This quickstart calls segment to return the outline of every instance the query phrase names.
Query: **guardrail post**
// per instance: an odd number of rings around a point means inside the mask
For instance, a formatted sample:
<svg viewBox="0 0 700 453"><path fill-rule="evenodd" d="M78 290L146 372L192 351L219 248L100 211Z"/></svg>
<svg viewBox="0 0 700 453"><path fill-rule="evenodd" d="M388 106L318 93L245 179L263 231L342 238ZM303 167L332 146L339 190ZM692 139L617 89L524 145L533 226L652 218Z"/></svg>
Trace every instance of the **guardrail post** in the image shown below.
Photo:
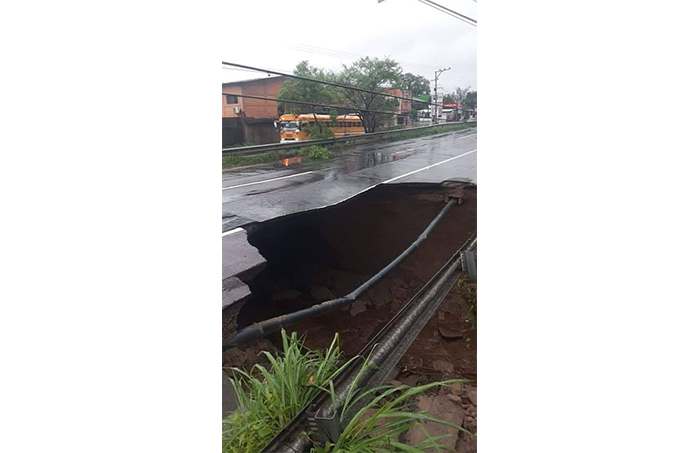
<svg viewBox="0 0 700 453"><path fill-rule="evenodd" d="M474 250L469 250L460 252L460 259L462 266L462 271L467 273L472 281L476 282L477 278L476 256Z"/></svg>
<svg viewBox="0 0 700 453"><path fill-rule="evenodd" d="M309 425L317 436L319 441L323 444L328 443L326 442L336 443L340 437L341 431L340 419L338 411L335 411L332 417L324 417L321 413L320 408L313 416L309 417Z"/></svg>

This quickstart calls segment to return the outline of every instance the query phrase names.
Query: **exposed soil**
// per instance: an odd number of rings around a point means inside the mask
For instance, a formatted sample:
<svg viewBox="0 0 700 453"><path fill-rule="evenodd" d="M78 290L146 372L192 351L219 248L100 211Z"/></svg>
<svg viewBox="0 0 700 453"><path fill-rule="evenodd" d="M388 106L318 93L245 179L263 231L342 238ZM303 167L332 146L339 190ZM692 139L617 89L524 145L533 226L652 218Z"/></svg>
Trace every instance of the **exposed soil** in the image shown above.
<svg viewBox="0 0 700 453"><path fill-rule="evenodd" d="M391 318L442 266L476 229L476 186L466 183L445 183L441 184L403 184L380 186L337 206L271 220L249 230L249 240L268 261L266 268L249 284L253 295L235 318L224 311L223 334L226 338L237 324L239 329L256 322L313 305L349 293L391 261L413 242L445 205L446 194L462 197L462 203L453 207L424 243L401 264L352 305L289 328L306 335L306 345L314 349L322 349L328 346L336 332L340 334L341 347L347 356L356 355ZM454 401L466 428L475 432L476 408L465 395L476 387L476 329L471 327L470 307L476 300L476 285L464 280L455 286L404 356L393 379L412 385L448 378L467 378L470 386L458 391L461 401ZM233 351L224 357L224 365L249 367L256 358L254 348ZM461 435L457 445L458 451L476 451L476 442ZM433 395L441 400L437 406L444 405L445 394ZM264 341L277 345L277 334Z"/></svg>

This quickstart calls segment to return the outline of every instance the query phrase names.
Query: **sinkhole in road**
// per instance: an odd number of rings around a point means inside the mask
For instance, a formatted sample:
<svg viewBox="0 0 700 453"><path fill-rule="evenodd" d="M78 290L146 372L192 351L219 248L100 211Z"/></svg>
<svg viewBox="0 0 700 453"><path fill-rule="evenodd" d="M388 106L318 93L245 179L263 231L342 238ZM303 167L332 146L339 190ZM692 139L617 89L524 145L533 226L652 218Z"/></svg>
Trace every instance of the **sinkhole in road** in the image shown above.
<svg viewBox="0 0 700 453"><path fill-rule="evenodd" d="M349 293L389 263L415 240L445 205L447 195L460 198L462 202L452 208L424 242L396 268L351 305L286 329L306 334L306 346L319 349L327 346L336 332L340 334L341 347L347 356L356 354L372 337L442 266L476 229L476 185L462 182L445 182L441 184L399 184L381 185L338 205L270 220L248 229L248 240L268 260L265 269L249 282L252 296L235 316L224 313L224 337L247 325L314 305ZM467 322L471 305L464 286L455 287L402 361L402 368L420 374L451 371L466 377L476 374L476 332ZM280 335L272 335L267 338L275 344Z"/></svg>

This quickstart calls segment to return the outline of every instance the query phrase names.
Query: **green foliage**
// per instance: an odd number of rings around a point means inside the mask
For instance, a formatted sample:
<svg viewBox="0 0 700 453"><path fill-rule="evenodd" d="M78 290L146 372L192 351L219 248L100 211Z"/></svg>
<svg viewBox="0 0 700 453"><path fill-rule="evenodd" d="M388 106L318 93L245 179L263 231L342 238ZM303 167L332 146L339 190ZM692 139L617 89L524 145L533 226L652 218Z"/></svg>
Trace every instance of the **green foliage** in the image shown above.
<svg viewBox="0 0 700 453"><path fill-rule="evenodd" d="M403 86L402 70L399 63L390 58L381 59L365 57L348 66L344 65L344 69L337 77L337 81L343 84L361 88L371 91L381 92L391 88L399 88ZM373 94L351 90L341 90L339 94L343 95L344 105L351 106L357 109L366 132L374 132L380 126L388 121L393 116L384 114L372 113L372 111L392 111L398 104L398 100L391 98L387 98L377 94Z"/></svg>
<svg viewBox="0 0 700 453"><path fill-rule="evenodd" d="M392 111L398 104L398 100L391 98L386 98L380 95L354 91L297 79L285 81L283 87L278 94L278 98L327 105L331 104L347 106L351 110L357 110L362 120L366 132L373 132L380 126L388 121L393 115L370 113L377 110ZM383 59L364 57L349 66L344 65L344 69L338 74L313 67L306 61L300 62L294 70L295 75L359 87L370 91L381 92L391 88L401 88L405 84L401 67L397 62L389 58ZM279 107L287 113L318 113L323 111L323 107L278 102ZM331 121L335 122L338 112L331 111ZM413 76L419 87L423 82L419 77Z"/></svg>
<svg viewBox="0 0 700 453"><path fill-rule="evenodd" d="M419 394L438 387L466 381L462 380L454 380L431 383L419 387L399 386L380 386L365 390L357 386L360 377L368 367L368 358L364 363L362 369L352 383L350 393L343 406L340 415L341 425L346 425L337 442L314 446L310 453L367 453L406 452L421 453L431 451L449 450L449 447L437 443L437 441L450 435L432 437L421 425L424 421L442 424L467 433L462 427L431 417L425 412L412 412L411 399ZM426 438L419 445L411 446L398 440L400 434L420 425ZM358 412L350 411L352 407L359 407ZM332 387L327 392L334 397Z"/></svg>
<svg viewBox="0 0 700 453"><path fill-rule="evenodd" d="M461 104L463 108L468 109L473 109L477 108L477 91L470 91L470 86L464 89L457 87L453 96Z"/></svg>
<svg viewBox="0 0 700 453"><path fill-rule="evenodd" d="M337 333L327 351L312 351L305 347L295 332L288 336L283 329L282 334L283 350L281 355L274 355L268 352L262 352L270 363L267 367L257 364L249 373L234 367L232 381L239 410L233 415L223 420L225 427L222 434L222 453L257 453L274 438L297 413L350 362L342 367L338 367L341 355Z"/></svg>
<svg viewBox="0 0 700 453"><path fill-rule="evenodd" d="M419 75L415 75L411 73L404 73L402 79L403 77L403 88L410 91L414 97L421 95L430 94L430 81L426 78Z"/></svg>
<svg viewBox="0 0 700 453"><path fill-rule="evenodd" d="M319 83L295 79L285 81L282 88L278 93L277 98L306 102L325 104L333 104L338 102L340 98L336 90ZM322 69L311 66L308 61L302 61L295 67L294 74L300 76L320 80L332 80L333 76L332 72L327 72ZM277 105L287 113L297 114L315 111L313 107L289 103L279 102Z"/></svg>
<svg viewBox="0 0 700 453"><path fill-rule="evenodd" d="M233 155L222 156L222 169L234 168L242 166L259 164L271 162L282 159L287 155L281 151L270 151L257 154L241 156L233 154Z"/></svg>
<svg viewBox="0 0 700 453"><path fill-rule="evenodd" d="M309 124L303 128L303 131L309 136L311 140L322 139L330 139L336 137L331 129L320 124Z"/></svg>
<svg viewBox="0 0 700 453"><path fill-rule="evenodd" d="M332 158L334 155L333 151L329 150L328 148L316 145L313 145L309 147L303 148L300 154L304 156L308 157L312 159L325 160Z"/></svg>
<svg viewBox="0 0 700 453"><path fill-rule="evenodd" d="M330 109L329 114L330 118L331 126L336 127L337 127L338 123L337 118L339 114L338 110L336 109Z"/></svg>
<svg viewBox="0 0 700 453"><path fill-rule="evenodd" d="M248 374L235 367L232 381L239 409L235 414L223 420L222 453L258 453L282 430L284 426L304 408L319 391L325 391L335 398L332 380L360 357L355 357L339 367L341 356L337 333L328 349L323 352L308 350L294 332L289 336L282 330L283 352L279 355L263 352L270 364L266 367L257 364ZM456 380L432 383L414 388L406 386L382 386L366 390L358 388L359 377L370 367L366 359L360 372L352 383L348 399L344 403L340 416L343 424L347 425L336 444L317 445L312 448L313 453L339 453L422 452L443 450L447 447L435 443L443 436L431 437L424 431L426 438L421 444L413 447L398 441L398 435L424 422L435 422L466 432L463 428L431 417L424 412L411 412L411 399L418 394L438 387L464 381ZM360 410L353 414L356 407Z"/></svg>
<svg viewBox="0 0 700 453"><path fill-rule="evenodd" d="M421 137L431 135L441 134L453 132L460 130L463 130L475 128L477 123L473 123L463 124L458 124L415 130L407 129L404 131L384 138L381 140L389 142Z"/></svg>
<svg viewBox="0 0 700 453"><path fill-rule="evenodd" d="M469 91L466 96L465 103L466 108L472 109L477 108L477 91Z"/></svg>

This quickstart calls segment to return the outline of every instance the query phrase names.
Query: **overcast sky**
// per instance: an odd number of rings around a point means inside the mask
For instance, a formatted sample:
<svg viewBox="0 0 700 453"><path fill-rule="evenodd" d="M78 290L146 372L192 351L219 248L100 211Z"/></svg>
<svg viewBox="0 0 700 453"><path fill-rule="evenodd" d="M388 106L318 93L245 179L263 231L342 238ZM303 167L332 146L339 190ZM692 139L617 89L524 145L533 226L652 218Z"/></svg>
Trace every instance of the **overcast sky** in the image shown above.
<svg viewBox="0 0 700 453"><path fill-rule="evenodd" d="M419 74L432 80L436 69L451 67L450 71L443 73L438 83L446 92L452 92L457 87L477 89L476 68L477 28L415 0L386 0L380 4L375 0L368 0L252 1L235 0L228 3L220 18L227 37L222 44L222 60L258 67L292 72L297 63L308 59L312 65L337 71L362 56L379 57L390 56L400 63L404 71ZM433 0L441 5L477 20L477 3L472 0ZM222 83L266 76L262 73L222 69Z"/></svg>

